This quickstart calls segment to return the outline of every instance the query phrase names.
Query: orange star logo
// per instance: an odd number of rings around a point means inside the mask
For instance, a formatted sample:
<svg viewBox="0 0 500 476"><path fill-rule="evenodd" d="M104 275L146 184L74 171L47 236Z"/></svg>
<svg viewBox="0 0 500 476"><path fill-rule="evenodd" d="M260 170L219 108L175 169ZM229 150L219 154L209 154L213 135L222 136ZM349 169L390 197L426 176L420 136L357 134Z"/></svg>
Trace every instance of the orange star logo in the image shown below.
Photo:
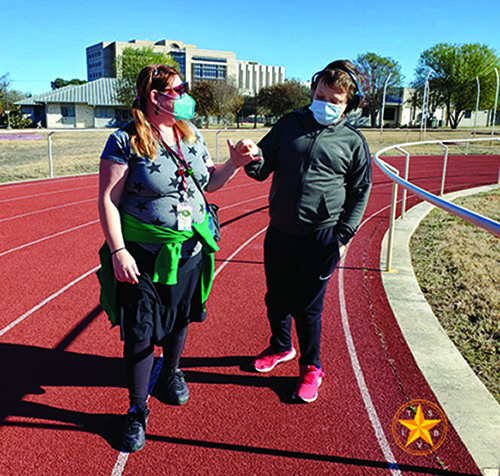
<svg viewBox="0 0 500 476"><path fill-rule="evenodd" d="M438 406L426 400L413 400L402 406L393 418L392 430L394 438L399 446L406 451L413 454L422 455L431 453L441 446L446 436L447 428L447 423L446 416ZM404 419L403 416L409 416L414 419Z"/></svg>
<svg viewBox="0 0 500 476"><path fill-rule="evenodd" d="M442 420L426 420L424 416L420 405L418 405L417 413L414 420L398 420L401 424L407 427L410 431L409 437L407 442L405 446L407 446L417 439L422 438L426 442L433 446L433 443L429 431L432 428L438 423Z"/></svg>

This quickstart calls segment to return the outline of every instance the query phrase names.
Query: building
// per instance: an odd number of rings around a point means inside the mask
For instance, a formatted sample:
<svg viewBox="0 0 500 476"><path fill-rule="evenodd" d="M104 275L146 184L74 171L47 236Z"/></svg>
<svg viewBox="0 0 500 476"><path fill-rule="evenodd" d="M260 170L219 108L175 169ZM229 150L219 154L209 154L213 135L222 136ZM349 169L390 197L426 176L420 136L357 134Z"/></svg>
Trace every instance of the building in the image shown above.
<svg viewBox="0 0 500 476"><path fill-rule="evenodd" d="M116 58L121 55L125 48L150 48L156 53L170 54L179 65L180 70L185 79L193 84L199 81L226 80L233 77L241 93L247 95L255 95L261 88L285 82L285 68L281 66L268 66L255 62L237 60L234 52L199 49L194 45L188 45L181 41L167 40L154 41L134 40L127 42L102 42L91 46L86 49L87 59L87 78L89 82L102 78L116 78L115 65Z"/></svg>
<svg viewBox="0 0 500 476"><path fill-rule="evenodd" d="M88 128L119 127L129 120L129 109L120 105L116 99L115 90L117 80L113 78L103 78L78 86L72 85L32 97L15 103L21 106L22 113L32 119L33 123L49 128Z"/></svg>
<svg viewBox="0 0 500 476"><path fill-rule="evenodd" d="M383 118L384 126L393 127L420 127L422 120L422 104L415 104L412 98L415 91L414 88L400 88L395 94L386 96ZM488 127L492 121L492 110L479 110L476 118L475 111L465 111L464 115L459 125L460 128L473 128L475 124L478 127ZM350 116L350 121L358 127L370 127L371 125L368 109L364 108L360 108ZM428 127L446 127L446 112L444 108L440 107L435 110L428 118ZM380 111L377 120L377 127L380 127Z"/></svg>

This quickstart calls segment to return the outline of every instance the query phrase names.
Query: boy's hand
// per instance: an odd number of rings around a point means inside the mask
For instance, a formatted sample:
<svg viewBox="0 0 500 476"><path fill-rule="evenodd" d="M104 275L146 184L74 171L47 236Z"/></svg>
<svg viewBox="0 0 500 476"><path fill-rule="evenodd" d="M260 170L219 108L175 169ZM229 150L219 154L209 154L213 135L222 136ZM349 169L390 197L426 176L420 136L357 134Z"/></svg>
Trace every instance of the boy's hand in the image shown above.
<svg viewBox="0 0 500 476"><path fill-rule="evenodd" d="M255 157L255 155L259 153L259 149L253 141L249 139L244 139L239 141L235 146L230 138L229 140L228 138L227 143L230 150L230 159L234 166L238 168L256 160L260 160L260 157Z"/></svg>
<svg viewBox="0 0 500 476"><path fill-rule="evenodd" d="M255 156L259 153L259 149L252 139L243 139L238 142L235 147L236 151L241 154L252 154L250 155Z"/></svg>

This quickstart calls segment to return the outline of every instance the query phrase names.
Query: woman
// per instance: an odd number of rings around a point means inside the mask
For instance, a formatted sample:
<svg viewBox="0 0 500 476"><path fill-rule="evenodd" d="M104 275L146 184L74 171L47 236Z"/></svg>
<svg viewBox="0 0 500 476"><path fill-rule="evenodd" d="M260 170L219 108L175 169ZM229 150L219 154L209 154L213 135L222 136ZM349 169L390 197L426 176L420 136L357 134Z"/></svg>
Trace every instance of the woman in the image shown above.
<svg viewBox="0 0 500 476"><path fill-rule="evenodd" d="M194 116L194 101L187 93L187 87L176 70L163 65L151 65L141 71L137 80L137 96L132 105L133 121L110 136L101 157L99 180L99 211L106 242L100 252L102 266L99 275L101 286L101 301L113 324L120 324L128 380L130 404L122 437L124 450L135 451L142 449L145 443L145 430L149 413L147 405L148 387L154 360L154 345L163 347L163 367L158 383L167 403L181 405L189 399L189 392L182 373L178 368L185 342L189 322L205 320L204 305L213 278L213 253L218 249L211 232L202 189L213 191L219 189L233 177L239 168L252 160L249 154L238 153L229 140L231 158L224 165L214 167L202 136L187 120Z"/></svg>

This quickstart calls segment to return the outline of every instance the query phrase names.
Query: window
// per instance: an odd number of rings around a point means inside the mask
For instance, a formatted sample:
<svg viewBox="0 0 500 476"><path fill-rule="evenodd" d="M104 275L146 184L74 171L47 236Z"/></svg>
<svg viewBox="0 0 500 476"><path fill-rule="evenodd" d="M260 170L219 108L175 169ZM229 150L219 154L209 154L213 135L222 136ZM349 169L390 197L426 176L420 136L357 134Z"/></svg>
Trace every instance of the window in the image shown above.
<svg viewBox="0 0 500 476"><path fill-rule="evenodd" d="M103 107L96 107L95 112L95 117L98 118L107 118L112 117L112 114L109 114L108 109L109 108Z"/></svg>
<svg viewBox="0 0 500 476"><path fill-rule="evenodd" d="M464 116L464 118L469 119L472 117L472 111L470 110L466 110Z"/></svg>
<svg viewBox="0 0 500 476"><path fill-rule="evenodd" d="M210 64L194 63L194 80L198 81L207 80L224 80L226 77L226 65L216 65Z"/></svg>
<svg viewBox="0 0 500 476"><path fill-rule="evenodd" d="M73 105L68 105L62 104L61 107L61 114L63 118L66 118L75 117L75 106Z"/></svg>
<svg viewBox="0 0 500 476"><path fill-rule="evenodd" d="M395 108L388 108L384 109L384 114L383 119L389 121L394 121L395 119L395 112L396 112Z"/></svg>
<svg viewBox="0 0 500 476"><path fill-rule="evenodd" d="M193 55L192 59L193 63L195 61L200 61L218 63L227 63L227 59L223 58L207 57L194 57Z"/></svg>
<svg viewBox="0 0 500 476"><path fill-rule="evenodd" d="M131 120L132 118L131 113L129 109L115 109L114 111L115 115L115 119L117 123L117 125L119 124L123 124Z"/></svg>

